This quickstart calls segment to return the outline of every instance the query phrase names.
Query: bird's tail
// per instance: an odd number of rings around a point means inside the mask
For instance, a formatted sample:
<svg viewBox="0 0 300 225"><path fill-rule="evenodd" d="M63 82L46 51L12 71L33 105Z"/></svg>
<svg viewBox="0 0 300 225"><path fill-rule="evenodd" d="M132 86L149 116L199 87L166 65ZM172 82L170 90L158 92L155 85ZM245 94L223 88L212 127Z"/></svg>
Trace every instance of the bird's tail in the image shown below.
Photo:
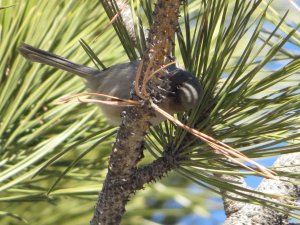
<svg viewBox="0 0 300 225"><path fill-rule="evenodd" d="M19 51L25 58L30 60L36 62L49 65L53 67L61 69L80 76L86 79L98 73L100 71L78 64L74 63L64 58L51 53L31 46L26 44L22 44L19 48Z"/></svg>

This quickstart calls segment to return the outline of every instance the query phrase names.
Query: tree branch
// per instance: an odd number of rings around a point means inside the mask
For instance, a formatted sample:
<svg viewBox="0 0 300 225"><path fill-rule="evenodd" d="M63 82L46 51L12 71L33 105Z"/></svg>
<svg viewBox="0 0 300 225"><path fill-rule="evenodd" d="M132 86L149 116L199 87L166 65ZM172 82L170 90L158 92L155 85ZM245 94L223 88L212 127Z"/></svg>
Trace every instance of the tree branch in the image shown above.
<svg viewBox="0 0 300 225"><path fill-rule="evenodd" d="M225 213L227 217L238 211L243 207L247 204L246 203L234 200L232 199L241 198L241 196L236 193L233 193L228 191L220 190L222 194L224 207ZM248 187L245 181L242 177L235 176L235 177L228 175L221 175L220 177L223 179L228 181L229 182L234 182L235 184L239 184L239 186L247 189L251 189L252 188Z"/></svg>
<svg viewBox="0 0 300 225"><path fill-rule="evenodd" d="M279 204L271 204L274 209L268 207L258 205L248 204L243 203L242 207L239 202L231 201L229 206L225 204L225 209L227 214L227 218L224 225L246 224L244 225L253 224L276 225L284 225L288 224L288 216L287 209L280 205L285 204L291 205L296 203L300 196L300 185L297 185L296 179L282 176L281 175L280 180L264 179L256 190L260 192L266 193L274 196L278 195L283 197L274 197L272 198L263 196L263 198L267 200L271 200ZM275 167L277 172L283 174L284 176L284 172L300 172L300 153L290 154L284 155L278 158L272 167ZM279 209L286 212L286 213L275 210L275 209Z"/></svg>
<svg viewBox="0 0 300 225"><path fill-rule="evenodd" d="M153 109L149 108L149 103L145 100L143 106L138 108L128 108L122 117L122 124L118 132L116 141L113 147L109 163L108 173L105 180L102 190L97 201L93 217L91 221L91 225L106 225L111 224L115 225L119 224L125 211L125 206L132 194L141 187L137 187L133 185L133 180L136 174L137 168L137 164L141 158L142 154L142 144L146 133L150 126L149 120L155 115ZM178 19L180 0L158 0L153 15L154 15L153 22L149 33L148 48L143 57L143 61L142 78L147 70L150 74L154 72L168 61L172 46L174 42L173 39Z"/></svg>
<svg viewBox="0 0 300 225"><path fill-rule="evenodd" d="M133 42L137 41L136 40L136 38L134 28L134 23L132 18L132 14L130 5L128 4L128 0L127 2L123 0L116 0L116 3L119 9L121 10L120 13L123 20L124 26L125 26L128 33Z"/></svg>

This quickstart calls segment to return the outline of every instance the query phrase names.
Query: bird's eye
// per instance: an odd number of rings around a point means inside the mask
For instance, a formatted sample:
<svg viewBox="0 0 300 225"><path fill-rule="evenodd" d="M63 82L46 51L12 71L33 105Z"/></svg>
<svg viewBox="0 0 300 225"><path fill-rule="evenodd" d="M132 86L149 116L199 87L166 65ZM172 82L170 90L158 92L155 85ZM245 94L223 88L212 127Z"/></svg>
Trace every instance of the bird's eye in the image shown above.
<svg viewBox="0 0 300 225"><path fill-rule="evenodd" d="M174 91L169 91L168 94L169 97L175 97L176 96L176 92Z"/></svg>

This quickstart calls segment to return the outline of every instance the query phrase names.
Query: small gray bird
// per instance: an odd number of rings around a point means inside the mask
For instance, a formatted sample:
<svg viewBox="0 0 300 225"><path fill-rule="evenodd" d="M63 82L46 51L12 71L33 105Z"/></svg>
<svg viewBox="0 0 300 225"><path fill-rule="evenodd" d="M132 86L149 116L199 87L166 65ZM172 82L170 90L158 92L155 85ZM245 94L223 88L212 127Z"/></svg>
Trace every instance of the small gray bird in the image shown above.
<svg viewBox="0 0 300 225"><path fill-rule="evenodd" d="M69 72L78 75L86 80L87 87L93 92L114 96L123 99L130 99L131 95L130 93L137 72L138 62L135 61L127 63L114 65L104 70L98 70L78 64L72 62L64 58L23 43L19 48L20 53L26 58L32 61L52 66ZM188 111L197 105L201 100L203 96L203 89L197 78L190 73L175 66L170 66L166 69L170 75L168 79L169 88L165 97L165 98L157 105L170 114ZM126 107L122 107L99 104L99 106L109 122L113 125L120 125L120 114ZM156 125L166 119L157 113L156 117L151 121L152 125Z"/></svg>

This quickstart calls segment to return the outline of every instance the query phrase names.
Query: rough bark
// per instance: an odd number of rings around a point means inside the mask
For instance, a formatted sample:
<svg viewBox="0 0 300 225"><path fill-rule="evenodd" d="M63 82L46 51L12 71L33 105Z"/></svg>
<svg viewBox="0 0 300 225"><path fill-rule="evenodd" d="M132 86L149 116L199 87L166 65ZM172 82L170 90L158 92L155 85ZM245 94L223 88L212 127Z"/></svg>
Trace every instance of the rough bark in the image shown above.
<svg viewBox="0 0 300 225"><path fill-rule="evenodd" d="M144 183L152 181L160 177L171 168L173 164L168 164L169 161L163 158L156 161L151 165L140 170L137 169L137 165L142 157L142 148L144 137L150 125L149 121L154 114L153 110L149 108L149 104L145 101L142 107L128 109L124 114L122 120L122 124L119 129L115 143L113 147L109 162L108 172L102 189L95 207L94 215L90 223L92 225L115 225L119 224L124 213L126 204L129 200L130 196L138 190L142 188ZM150 29L148 43L148 48L143 57L144 64L142 74L143 76L148 66L150 61L154 62L151 68L150 73L156 70L161 66L168 62L174 35L177 24L180 0L158 0L153 15L153 23ZM160 165L162 169L159 173L153 168ZM141 175L145 175L146 179L136 182ZM161 166L165 163L170 166Z"/></svg>
<svg viewBox="0 0 300 225"><path fill-rule="evenodd" d="M227 218L224 225L268 225L284 225L288 224L288 220L289 218L287 209L280 205L283 204L296 204L300 196L300 186L296 179L279 176L281 180L264 179L255 191L271 194L273 197L266 197L260 196L260 197L277 203L268 203L271 207L265 207L258 205L242 203L224 197L224 207L226 212ZM279 174L284 175L284 172L300 172L300 153L295 153L293 154L289 154L279 157L276 161L273 166ZM275 197L276 196L283 196L281 197Z"/></svg>

